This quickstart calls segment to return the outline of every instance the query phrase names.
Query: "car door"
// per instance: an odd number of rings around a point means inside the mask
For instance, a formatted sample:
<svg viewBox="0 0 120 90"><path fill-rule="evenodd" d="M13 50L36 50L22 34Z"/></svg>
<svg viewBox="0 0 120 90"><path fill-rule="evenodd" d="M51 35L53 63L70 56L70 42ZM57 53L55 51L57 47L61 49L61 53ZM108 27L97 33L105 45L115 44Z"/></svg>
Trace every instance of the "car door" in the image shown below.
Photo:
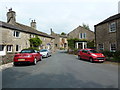
<svg viewBox="0 0 120 90"><path fill-rule="evenodd" d="M87 54L88 50L83 50L83 55L84 59L88 59L88 52Z"/></svg>
<svg viewBox="0 0 120 90"><path fill-rule="evenodd" d="M40 58L40 53L37 53L39 52L35 50L35 54L34 54L38 61Z"/></svg>

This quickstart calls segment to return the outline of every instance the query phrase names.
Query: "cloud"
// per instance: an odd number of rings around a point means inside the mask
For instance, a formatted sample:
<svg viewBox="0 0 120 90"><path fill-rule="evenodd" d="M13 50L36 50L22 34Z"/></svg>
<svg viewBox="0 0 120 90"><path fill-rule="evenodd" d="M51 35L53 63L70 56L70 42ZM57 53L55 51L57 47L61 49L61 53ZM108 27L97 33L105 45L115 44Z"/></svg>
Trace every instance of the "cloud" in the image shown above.
<svg viewBox="0 0 120 90"><path fill-rule="evenodd" d="M30 25L30 18L33 19L35 19L37 22L37 26L38 30L48 33L50 33L50 28L53 28L54 31L58 33L65 32L67 33L83 23L88 24L89 24L91 30L94 30L94 25L115 14L118 12L118 6L117 8L118 2L118 0L1 0L2 4L0 5L1 9L2 16L1 20L6 21L6 14L8 10L7 11L6 7L10 8L11 6L15 12L16 10L16 15L17 21L26 25Z"/></svg>

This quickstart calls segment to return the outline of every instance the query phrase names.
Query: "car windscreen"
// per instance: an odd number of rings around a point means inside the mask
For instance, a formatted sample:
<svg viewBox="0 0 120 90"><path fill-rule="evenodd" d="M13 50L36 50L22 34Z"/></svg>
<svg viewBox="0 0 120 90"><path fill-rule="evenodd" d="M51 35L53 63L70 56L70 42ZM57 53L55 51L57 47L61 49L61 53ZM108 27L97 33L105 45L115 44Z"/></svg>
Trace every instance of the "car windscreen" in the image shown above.
<svg viewBox="0 0 120 90"><path fill-rule="evenodd" d="M90 50L91 53L100 53L95 50Z"/></svg>
<svg viewBox="0 0 120 90"><path fill-rule="evenodd" d="M36 51L32 50L23 50L19 53L34 53Z"/></svg>
<svg viewBox="0 0 120 90"><path fill-rule="evenodd" d="M40 50L40 52L46 52L48 50L43 49L45 50Z"/></svg>

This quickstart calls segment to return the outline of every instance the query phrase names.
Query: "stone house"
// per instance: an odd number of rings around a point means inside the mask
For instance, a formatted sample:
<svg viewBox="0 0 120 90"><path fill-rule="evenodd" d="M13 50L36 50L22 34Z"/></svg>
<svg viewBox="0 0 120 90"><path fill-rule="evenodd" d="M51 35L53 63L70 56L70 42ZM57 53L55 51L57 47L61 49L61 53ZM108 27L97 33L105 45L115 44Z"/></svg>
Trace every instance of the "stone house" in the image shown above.
<svg viewBox="0 0 120 90"><path fill-rule="evenodd" d="M55 39L54 43L55 45L55 49L63 49L67 50L68 48L68 46L67 35L62 35L54 33L52 29L51 30L51 34Z"/></svg>
<svg viewBox="0 0 120 90"><path fill-rule="evenodd" d="M80 41L76 41L75 43L75 47L78 49L82 49L87 48L87 41L93 41L95 39L95 35L93 31L86 29L81 26L79 26L72 31L68 33L68 37L69 39L73 38L71 39L76 38L82 40Z"/></svg>
<svg viewBox="0 0 120 90"><path fill-rule="evenodd" d="M94 26L95 28L95 36L96 46L98 51L109 51L114 52L118 50L120 50L120 13L112 16L111 16L105 20L101 22Z"/></svg>
<svg viewBox="0 0 120 90"><path fill-rule="evenodd" d="M1 38L0 43L0 55L6 55L8 53L15 53L20 51L25 48L29 48L30 46L30 44L29 39L35 37L36 35L41 39L43 43L42 44L39 48L48 49L52 50L53 52L54 50L54 37L51 36L45 33L41 32L36 29L36 24L35 20L32 20L31 25L31 26L24 25L17 22L16 21L16 14L13 10L12 12L12 9L9 9L9 12L7 12L7 22L4 22L0 21L0 38L1 36L0 40Z"/></svg>

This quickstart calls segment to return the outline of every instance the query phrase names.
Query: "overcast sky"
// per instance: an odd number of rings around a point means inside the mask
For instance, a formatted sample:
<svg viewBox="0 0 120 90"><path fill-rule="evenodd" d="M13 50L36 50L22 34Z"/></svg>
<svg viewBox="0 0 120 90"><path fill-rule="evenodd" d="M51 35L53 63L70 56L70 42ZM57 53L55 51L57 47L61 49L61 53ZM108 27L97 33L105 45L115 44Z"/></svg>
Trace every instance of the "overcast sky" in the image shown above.
<svg viewBox="0 0 120 90"><path fill-rule="evenodd" d="M30 23L32 19L35 19L37 23L37 29L43 32L50 33L50 28L52 28L54 32L59 33L63 32L68 33L80 25L81 25L84 23L89 25L91 30L94 31L94 25L95 25L107 18L118 13L118 1L120 1L120 0L0 0L0 21L2 21L6 22L7 18L6 19L6 14L8 11L8 9L12 7L13 11L17 12L16 13L16 16L17 22L30 26Z"/></svg>

